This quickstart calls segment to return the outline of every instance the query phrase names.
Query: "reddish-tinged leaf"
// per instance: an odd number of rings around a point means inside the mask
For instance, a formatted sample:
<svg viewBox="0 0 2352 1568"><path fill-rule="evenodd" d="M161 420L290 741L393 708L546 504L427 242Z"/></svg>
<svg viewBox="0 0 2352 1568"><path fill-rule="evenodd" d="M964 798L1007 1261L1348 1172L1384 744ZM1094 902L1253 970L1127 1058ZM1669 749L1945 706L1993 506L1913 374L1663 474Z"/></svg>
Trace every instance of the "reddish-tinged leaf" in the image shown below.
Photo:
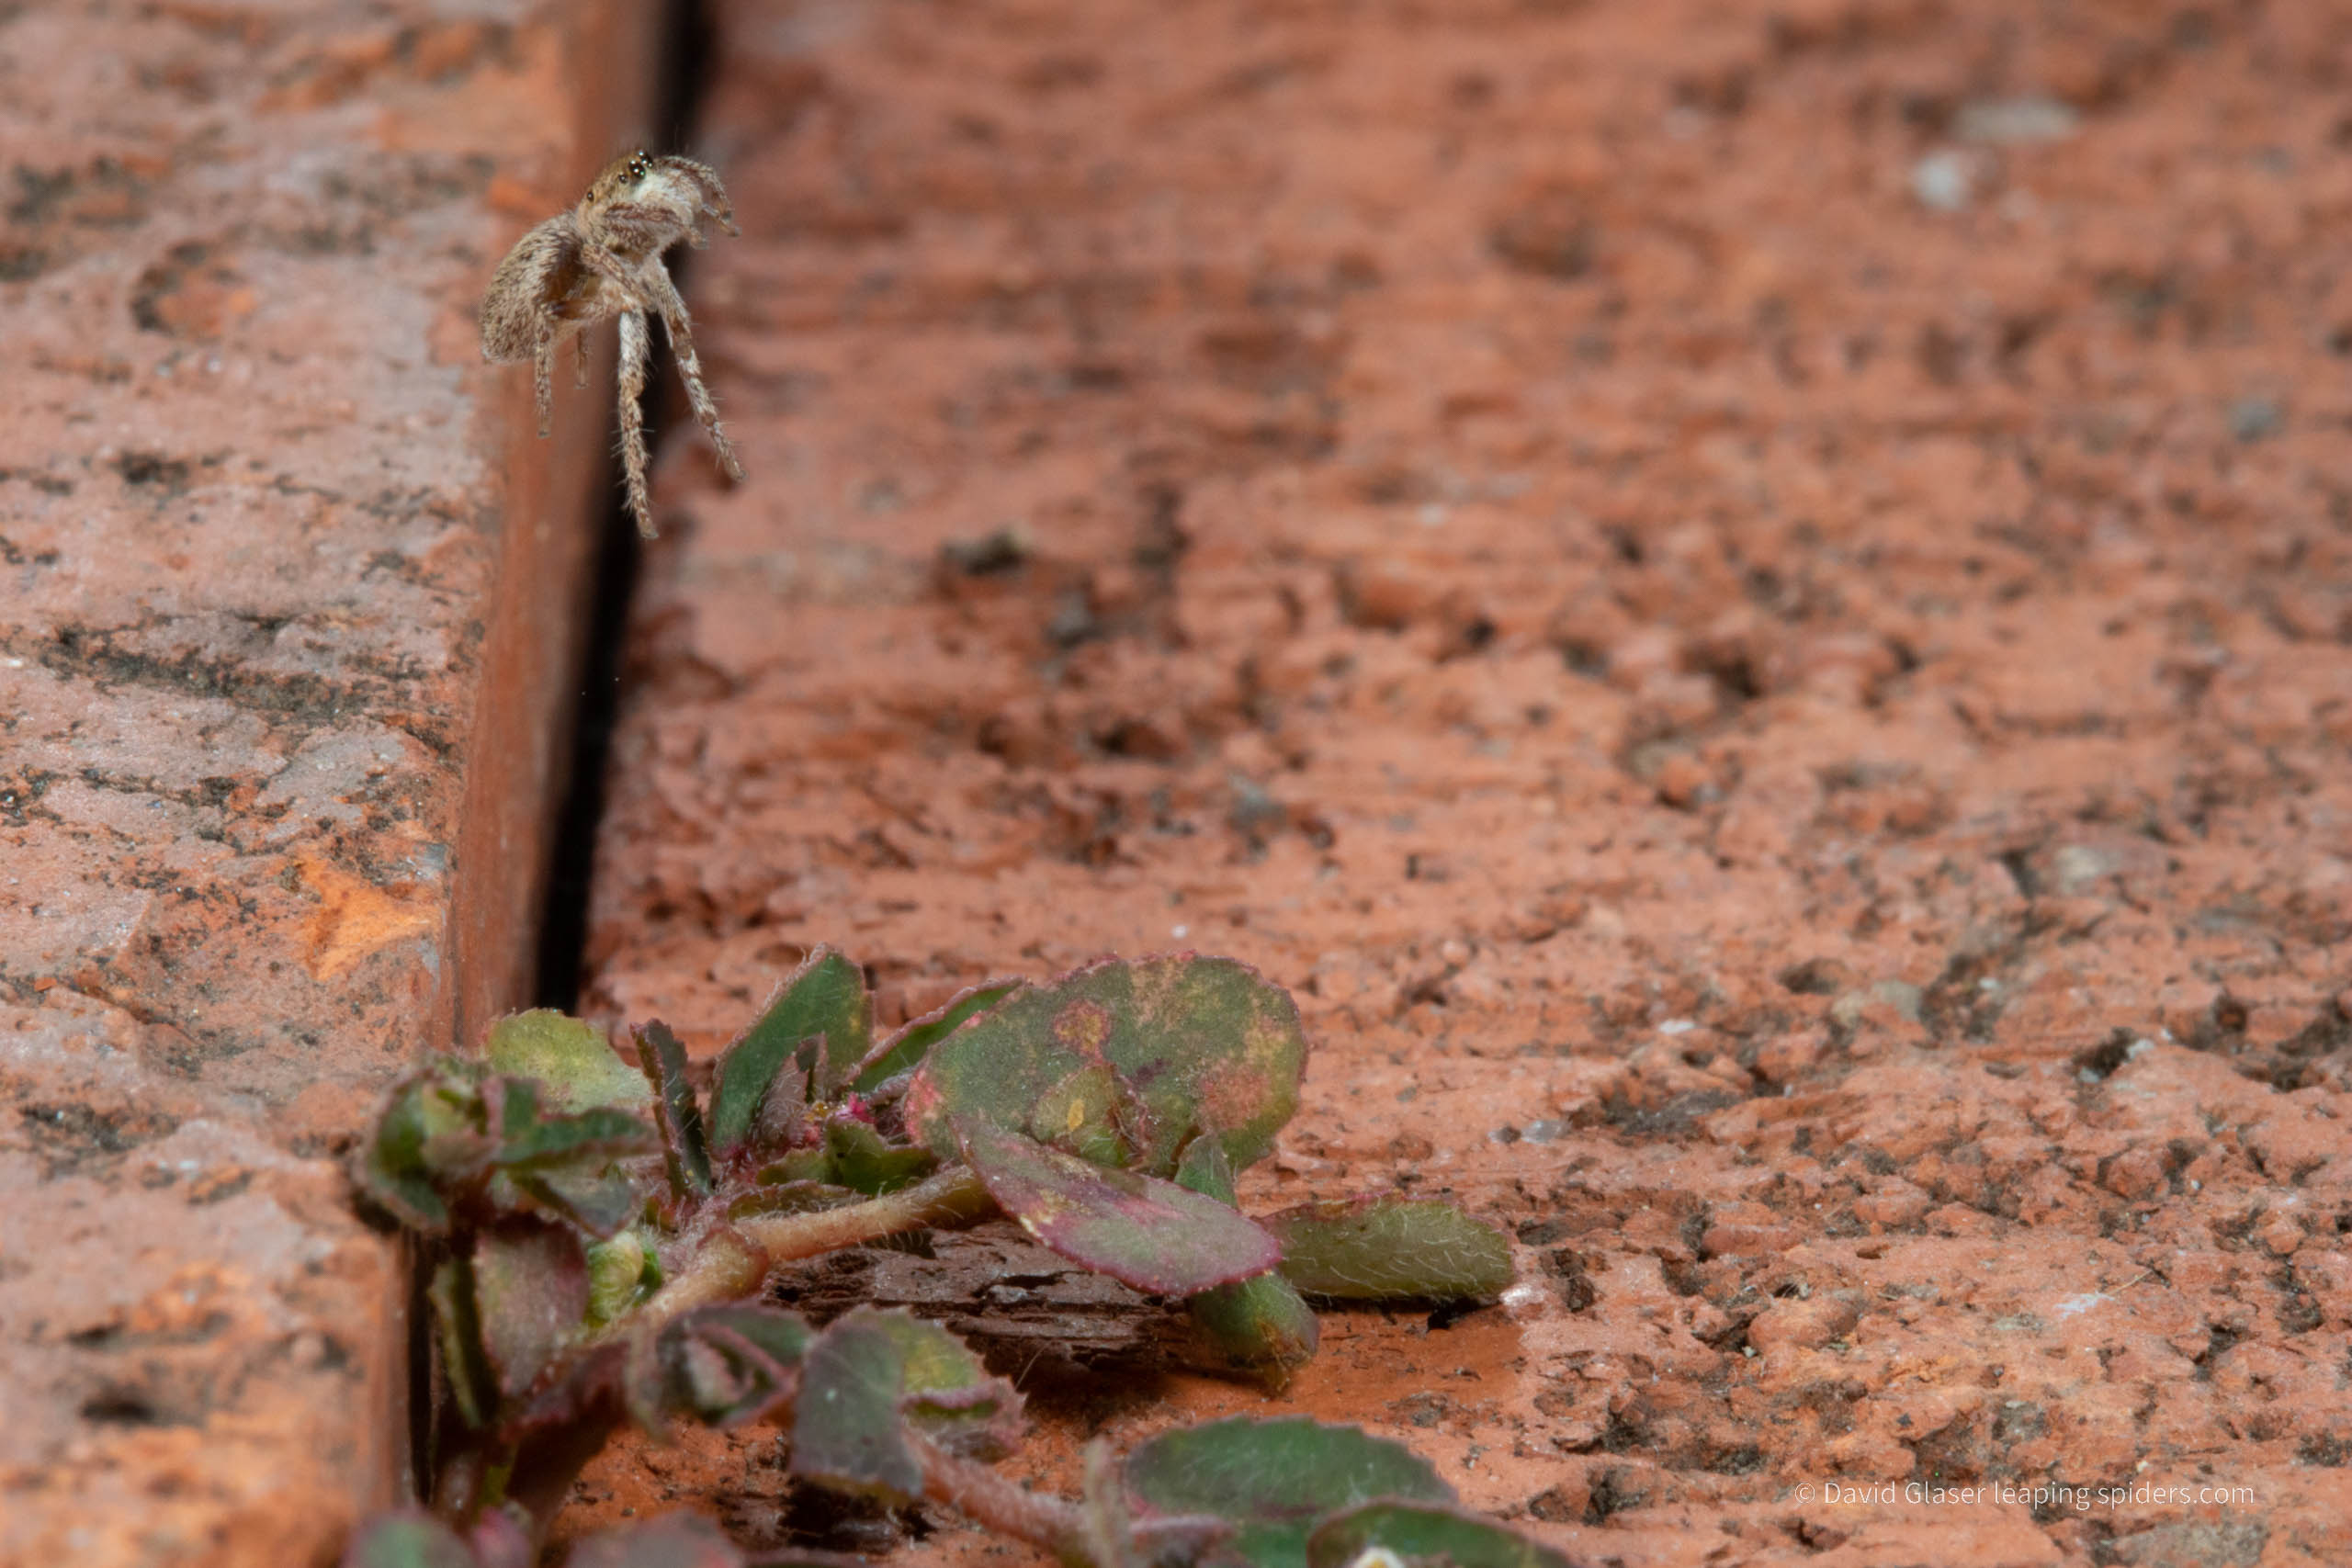
<svg viewBox="0 0 2352 1568"><path fill-rule="evenodd" d="M961 1127L963 1156L995 1201L1041 1243L1063 1256L1141 1291L1185 1296L1266 1271L1280 1260L1280 1248L1272 1236L1223 1202L1155 1178L1101 1167L981 1122Z"/></svg>
<svg viewBox="0 0 2352 1568"><path fill-rule="evenodd" d="M945 1330L900 1314L859 1308L835 1323L810 1346L803 1360L790 1464L792 1473L837 1488L908 1503L922 1495L922 1462L905 1438L910 1425L957 1450L1002 1449L1017 1430L1020 1397Z"/></svg>
<svg viewBox="0 0 2352 1568"><path fill-rule="evenodd" d="M529 1221L510 1221L482 1233L474 1245L473 1271L482 1343L503 1394L511 1398L529 1388L559 1348L581 1330L587 1311L590 1287L586 1255L577 1234L565 1225Z"/></svg>
<svg viewBox="0 0 2352 1568"><path fill-rule="evenodd" d="M1275 1133L1295 1111L1306 1046L1295 1008L1283 991L1235 960L1180 954L1131 961L1105 960L1044 986L1014 993L935 1044L910 1085L904 1104L910 1132L944 1158L956 1155L956 1124L981 1122L1067 1147L1119 1147L1118 1163L1159 1177L1172 1172L1179 1153L1200 1133L1216 1136L1237 1167L1245 1167L1271 1150ZM1087 1071L1107 1071L1107 1085Z"/></svg>
<svg viewBox="0 0 2352 1568"><path fill-rule="evenodd" d="M575 1546L566 1560L567 1568L744 1568L745 1556L715 1523L692 1514L675 1513L595 1534Z"/></svg>
<svg viewBox="0 0 2352 1568"><path fill-rule="evenodd" d="M1306 1295L1349 1300L1481 1298L1499 1294L1513 1280L1509 1241L1498 1232L1440 1200L1376 1195L1349 1200L1310 1203L1263 1217L1259 1222L1280 1239L1283 1256L1282 1274Z"/></svg>
<svg viewBox="0 0 2352 1568"><path fill-rule="evenodd" d="M1317 1522L1333 1511L1375 1497L1451 1502L1453 1495L1428 1462L1399 1444L1374 1438L1353 1427L1323 1425L1304 1416L1263 1420L1238 1417L1167 1432L1130 1454L1125 1470L1126 1484L1138 1502L1159 1515L1213 1515L1233 1521L1238 1531L1221 1555L1243 1559L1256 1568L1305 1568L1306 1538Z"/></svg>
<svg viewBox="0 0 2352 1568"><path fill-rule="evenodd" d="M819 1071L820 1091L828 1095L849 1076L868 1050L872 1010L861 969L832 948L820 944L779 987L758 1020L720 1056L713 1087L709 1148L721 1160L733 1158L746 1145L772 1083L794 1058L799 1043L813 1036L823 1038Z"/></svg>
<svg viewBox="0 0 2352 1568"><path fill-rule="evenodd" d="M535 1543L522 1520L526 1517L512 1500L508 1505L481 1514L476 1520L468 1539L479 1568L531 1568L536 1559Z"/></svg>
<svg viewBox="0 0 2352 1568"><path fill-rule="evenodd" d="M793 1474L833 1487L905 1503L921 1496L922 1467L904 1437L899 1403L902 1389L900 1359L892 1337L854 1313L825 1332L804 1359L801 1393L797 1402L790 1468Z"/></svg>
<svg viewBox="0 0 2352 1568"><path fill-rule="evenodd" d="M510 1437L517 1438L555 1428L578 1427L593 1421L608 1422L616 1417L628 1346L620 1340L608 1340L574 1350L560 1359L552 1372L525 1399L513 1408L504 1427Z"/></svg>
<svg viewBox="0 0 2352 1568"><path fill-rule="evenodd" d="M498 1145L479 1065L445 1057L399 1081L390 1092L357 1162L356 1177L361 1186L409 1226L429 1234L446 1234L461 1212L477 1208Z"/></svg>
<svg viewBox="0 0 2352 1568"><path fill-rule="evenodd" d="M1306 1568L1348 1568L1370 1551L1384 1550L1412 1568L1577 1568L1575 1560L1485 1517L1442 1503L1381 1500L1368 1503L1317 1525L1306 1543Z"/></svg>
<svg viewBox="0 0 2352 1568"><path fill-rule="evenodd" d="M799 1364L815 1332L797 1314L756 1304L729 1303L685 1314L664 1331L661 1353L670 1380L669 1403L719 1428L759 1419L793 1393Z"/></svg>
<svg viewBox="0 0 2352 1568"><path fill-rule="evenodd" d="M373 1134L356 1168L361 1186L405 1225L429 1235L446 1234L451 1218L425 1156L428 1134L426 1097L433 1073L428 1068L396 1085L376 1122Z"/></svg>
<svg viewBox="0 0 2352 1568"><path fill-rule="evenodd" d="M643 1073L653 1089L654 1106L672 1190L681 1199L708 1195L712 1187L712 1174L698 1102L687 1076L684 1048L667 1026L656 1021L635 1030Z"/></svg>
<svg viewBox="0 0 2352 1568"><path fill-rule="evenodd" d="M942 1007L909 1023L894 1034L875 1045L850 1077L850 1088L858 1093L870 1093L889 1079L918 1066L931 1049L967 1020L995 1005L1026 983L1018 979L1001 979L963 990Z"/></svg>

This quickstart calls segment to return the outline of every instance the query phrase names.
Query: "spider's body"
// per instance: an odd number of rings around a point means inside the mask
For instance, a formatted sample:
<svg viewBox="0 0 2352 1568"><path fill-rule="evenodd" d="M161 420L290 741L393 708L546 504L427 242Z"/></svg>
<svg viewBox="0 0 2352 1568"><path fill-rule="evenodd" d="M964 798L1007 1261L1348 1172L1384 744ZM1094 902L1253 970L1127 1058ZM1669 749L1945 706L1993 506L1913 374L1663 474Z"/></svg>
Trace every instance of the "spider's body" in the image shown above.
<svg viewBox="0 0 2352 1568"><path fill-rule="evenodd" d="M620 344L620 423L629 504L644 535L652 536L641 405L650 348L649 314L662 317L695 414L711 437L729 478L741 479L742 469L719 424L693 346L690 318L662 258L679 240L701 246L700 220L710 218L730 233L738 232L723 186L711 168L684 158L636 153L616 160L598 175L576 208L535 226L514 245L497 269L480 312L484 355L493 361L532 360L541 436L548 434L553 361L558 344L607 317L617 318ZM585 336L579 339L576 384L586 384Z"/></svg>

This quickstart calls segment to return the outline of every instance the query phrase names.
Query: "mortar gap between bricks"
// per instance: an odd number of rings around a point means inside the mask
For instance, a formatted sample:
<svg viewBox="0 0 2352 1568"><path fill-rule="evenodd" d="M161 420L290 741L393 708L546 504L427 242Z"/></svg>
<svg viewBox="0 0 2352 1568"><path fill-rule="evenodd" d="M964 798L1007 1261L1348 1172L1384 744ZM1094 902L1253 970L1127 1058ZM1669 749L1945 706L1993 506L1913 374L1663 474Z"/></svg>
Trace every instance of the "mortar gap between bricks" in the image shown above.
<svg viewBox="0 0 2352 1568"><path fill-rule="evenodd" d="M570 724L570 757L540 919L534 1005L571 1012L577 1006L582 969L596 837L603 814L612 736L622 705L622 644L642 558L640 541L616 479L616 421L605 432L594 592ZM662 58L657 64L650 151L691 152L710 74L714 29L707 0L662 0ZM656 377L645 413L649 446L656 451L677 412L678 390L672 379ZM692 253L681 250L670 262L682 290L691 290Z"/></svg>

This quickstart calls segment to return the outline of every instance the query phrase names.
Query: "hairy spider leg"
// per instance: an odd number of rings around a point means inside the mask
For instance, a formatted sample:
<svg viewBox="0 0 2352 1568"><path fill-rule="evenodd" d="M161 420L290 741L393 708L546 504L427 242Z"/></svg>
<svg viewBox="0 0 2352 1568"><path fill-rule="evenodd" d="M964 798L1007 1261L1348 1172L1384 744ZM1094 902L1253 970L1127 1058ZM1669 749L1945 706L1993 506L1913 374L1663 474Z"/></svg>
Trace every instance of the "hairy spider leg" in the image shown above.
<svg viewBox="0 0 2352 1568"><path fill-rule="evenodd" d="M592 245L583 252L583 259L626 298L641 302L648 301L662 316L694 411L711 439L729 479L741 481L744 470L719 422L718 411L706 385L693 341L691 320L684 304L658 254L634 265ZM612 225L623 232L631 232L638 224L631 220Z"/></svg>
<svg viewBox="0 0 2352 1568"><path fill-rule="evenodd" d="M694 412L712 441L728 478L740 481L744 478L743 468L721 426L717 408L705 381L693 339L691 321L684 302L665 271L658 270L648 279L656 307L661 312Z"/></svg>
<svg viewBox="0 0 2352 1568"><path fill-rule="evenodd" d="M643 538L656 537L648 494L648 460L641 400L645 387L650 349L650 333L645 315L634 309L622 311L618 317L619 357L619 418L628 500Z"/></svg>
<svg viewBox="0 0 2352 1568"><path fill-rule="evenodd" d="M590 374L590 355L586 333L582 330L575 334L575 389L584 389L589 385Z"/></svg>
<svg viewBox="0 0 2352 1568"><path fill-rule="evenodd" d="M533 355L534 384L539 437L548 438L551 433L552 374L557 335L552 325L542 325L535 335Z"/></svg>

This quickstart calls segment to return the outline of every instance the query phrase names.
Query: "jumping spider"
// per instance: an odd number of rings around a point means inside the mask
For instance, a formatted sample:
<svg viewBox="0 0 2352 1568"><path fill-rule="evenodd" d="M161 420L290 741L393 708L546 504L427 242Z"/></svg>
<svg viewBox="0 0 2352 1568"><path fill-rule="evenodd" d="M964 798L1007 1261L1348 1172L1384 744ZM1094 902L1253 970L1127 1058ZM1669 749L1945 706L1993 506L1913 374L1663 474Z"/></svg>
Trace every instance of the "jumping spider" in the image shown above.
<svg viewBox="0 0 2352 1568"><path fill-rule="evenodd" d="M739 233L723 185L711 168L689 159L637 152L617 159L598 175L576 208L531 228L500 264L481 307L480 321L486 360L533 362L540 436L549 434L552 372L556 348L564 336L577 334L575 386L587 386L586 328L606 316L617 316L619 338L619 412L628 503L645 537L656 536L648 497L647 456L640 403L650 354L649 313L662 317L695 416L708 433L728 478L740 480L743 473L702 377L687 310L663 263L663 252L682 239L701 247L700 218L710 217L729 234Z"/></svg>

